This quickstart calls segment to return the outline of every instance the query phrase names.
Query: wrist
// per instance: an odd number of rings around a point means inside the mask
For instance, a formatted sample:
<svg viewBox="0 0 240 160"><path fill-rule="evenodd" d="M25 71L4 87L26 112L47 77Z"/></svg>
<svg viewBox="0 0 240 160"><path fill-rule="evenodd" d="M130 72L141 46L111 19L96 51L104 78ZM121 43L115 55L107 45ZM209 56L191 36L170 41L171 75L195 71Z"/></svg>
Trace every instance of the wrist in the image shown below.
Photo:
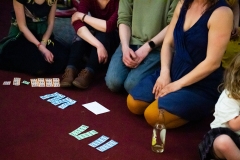
<svg viewBox="0 0 240 160"><path fill-rule="evenodd" d="M41 41L41 45L42 45L46 47L47 43Z"/></svg>
<svg viewBox="0 0 240 160"><path fill-rule="evenodd" d="M84 20L87 14L83 14L82 18L81 19L82 22L84 22Z"/></svg>
<svg viewBox="0 0 240 160"><path fill-rule="evenodd" d="M39 47L43 44L39 43L37 45L38 50L39 48Z"/></svg>
<svg viewBox="0 0 240 160"><path fill-rule="evenodd" d="M102 43L96 43L95 47L98 48L104 47Z"/></svg>
<svg viewBox="0 0 240 160"><path fill-rule="evenodd" d="M125 48L129 48L129 45L126 43L121 43L122 49Z"/></svg>
<svg viewBox="0 0 240 160"><path fill-rule="evenodd" d="M154 49L156 47L156 43L155 45L154 40L153 42L152 40L148 42L149 47L152 49Z"/></svg>
<svg viewBox="0 0 240 160"><path fill-rule="evenodd" d="M48 45L52 44L54 47L54 43L51 39L45 40L43 39L41 42L42 45L46 47Z"/></svg>
<svg viewBox="0 0 240 160"><path fill-rule="evenodd" d="M41 44L47 44L47 40L42 39L41 42Z"/></svg>
<svg viewBox="0 0 240 160"><path fill-rule="evenodd" d="M145 49L148 53L152 51L152 48L150 47L148 42L146 43L145 43L141 46L145 48Z"/></svg>
<svg viewBox="0 0 240 160"><path fill-rule="evenodd" d="M170 72L169 68L163 67L161 67L161 69L160 74L165 75L170 75Z"/></svg>

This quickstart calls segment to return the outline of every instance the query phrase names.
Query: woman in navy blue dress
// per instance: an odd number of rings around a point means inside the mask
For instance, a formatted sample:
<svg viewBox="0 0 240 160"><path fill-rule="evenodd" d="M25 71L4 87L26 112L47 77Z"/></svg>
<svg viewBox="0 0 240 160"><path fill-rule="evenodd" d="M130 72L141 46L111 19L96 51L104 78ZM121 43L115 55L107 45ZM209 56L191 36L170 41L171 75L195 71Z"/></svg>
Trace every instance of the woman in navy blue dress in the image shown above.
<svg viewBox="0 0 240 160"><path fill-rule="evenodd" d="M183 125L190 121L199 120L213 111L216 102L220 94L217 89L222 80L223 74L223 70L221 67L221 60L229 41L233 25L233 13L224 0L181 0L176 7L173 18L170 24L165 38L163 44L161 52L161 70L156 71L155 73L141 80L139 84L132 89L127 99L127 104L130 111L135 114L144 114L146 121L153 126L158 120L158 110L163 108L165 117L165 124L167 128L175 128Z"/></svg>

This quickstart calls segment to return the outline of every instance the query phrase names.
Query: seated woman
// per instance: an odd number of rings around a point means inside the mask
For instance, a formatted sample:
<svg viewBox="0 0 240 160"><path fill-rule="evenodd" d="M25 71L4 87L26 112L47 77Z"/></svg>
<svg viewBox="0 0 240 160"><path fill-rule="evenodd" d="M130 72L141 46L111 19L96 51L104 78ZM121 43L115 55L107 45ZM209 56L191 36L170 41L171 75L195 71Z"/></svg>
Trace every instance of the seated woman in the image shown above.
<svg viewBox="0 0 240 160"><path fill-rule="evenodd" d="M111 57L113 53L119 44L119 37L117 27L118 8L119 0L81 0L77 12L73 14L72 19L72 24L74 28L78 35L72 44L68 64L60 84L61 87L69 87L73 85L79 88L84 89L88 88L94 77L94 73L104 64L107 64ZM83 61L87 58L87 62Z"/></svg>
<svg viewBox="0 0 240 160"><path fill-rule="evenodd" d="M29 73L30 74L54 74L62 72L66 66L67 62L66 60L68 57L68 50L57 41L54 38L52 33L54 22L56 7L56 0L13 0L14 13L12 11L12 21L9 33L9 35L3 39L0 43L0 69Z"/></svg>
<svg viewBox="0 0 240 160"><path fill-rule="evenodd" d="M127 99L127 104L130 111L135 114L144 114L146 120L150 125L154 126L158 119L158 109L164 109L165 123L167 128L175 128L183 125L190 121L199 120L213 112L215 104L220 94L217 89L223 78L223 70L221 66L221 60L230 38L233 25L233 13L224 0L181 0L176 7L173 18L170 24L165 38L163 44L161 52L161 69L140 81L138 85L132 89Z"/></svg>

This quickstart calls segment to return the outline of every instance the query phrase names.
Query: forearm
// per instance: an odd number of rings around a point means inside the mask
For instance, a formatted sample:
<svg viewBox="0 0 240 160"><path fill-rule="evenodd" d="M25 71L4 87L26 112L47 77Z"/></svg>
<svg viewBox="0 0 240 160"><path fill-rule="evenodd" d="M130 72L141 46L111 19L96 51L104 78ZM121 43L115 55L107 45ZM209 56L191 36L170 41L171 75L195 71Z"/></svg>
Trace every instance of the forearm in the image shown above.
<svg viewBox="0 0 240 160"><path fill-rule="evenodd" d="M119 27L119 34L122 47L129 47L130 40L131 34L131 32L130 27L124 24L120 24Z"/></svg>
<svg viewBox="0 0 240 160"><path fill-rule="evenodd" d="M90 15L86 15L84 19L85 24L86 23L95 29L102 32L106 32L107 28L106 27L106 20L99 19L91 16Z"/></svg>
<svg viewBox="0 0 240 160"><path fill-rule="evenodd" d="M48 27L42 38L43 41L48 41L52 33L54 24L50 22L48 25Z"/></svg>
<svg viewBox="0 0 240 160"><path fill-rule="evenodd" d="M188 86L197 82L203 79L209 75L219 67L221 63L220 62L216 62L212 63L213 62L209 62L206 60L204 60L196 66L193 70L177 81L181 87L182 88Z"/></svg>
<svg viewBox="0 0 240 160"><path fill-rule="evenodd" d="M27 27L28 26L24 27L20 27L20 30L28 41L36 45L37 46L40 42L39 41L32 33Z"/></svg>
<svg viewBox="0 0 240 160"><path fill-rule="evenodd" d="M240 116L238 116L228 122L229 127L234 131L239 131L240 129L240 124L239 126L240 122Z"/></svg>
<svg viewBox="0 0 240 160"><path fill-rule="evenodd" d="M154 37L151 39L153 41L155 41L153 42L157 45L155 46L159 46L163 43L164 37L165 37L167 32L168 26L165 27L165 28Z"/></svg>
<svg viewBox="0 0 240 160"><path fill-rule="evenodd" d="M162 37L164 39L163 44L161 50L161 74L169 75L170 77L170 71L172 60L172 56L173 58L174 51L173 46L174 48L173 39L173 34L172 36L173 30L175 25L172 24L175 22L171 22L173 23L166 27L157 35L161 38L159 38L160 41ZM173 20L175 20L174 18Z"/></svg>
<svg viewBox="0 0 240 160"><path fill-rule="evenodd" d="M47 41L51 35L53 30L55 18L56 6L57 1L56 3L52 5L50 12L48 16L48 27L45 33L42 38L42 40Z"/></svg>
<svg viewBox="0 0 240 160"><path fill-rule="evenodd" d="M160 37L159 40L160 43L162 39L163 41L163 42L161 50L161 74L166 74L170 76L170 71L172 60L172 59L174 52L174 39L173 35L174 29L176 25L178 18L179 12L180 14L181 3L178 3L171 21L169 25L164 28L158 35Z"/></svg>
<svg viewBox="0 0 240 160"><path fill-rule="evenodd" d="M13 5L15 13L18 26L19 29L23 34L28 41L36 45L36 46L40 43L32 33L27 26L25 17L25 13L23 4L20 3L16 0L14 0L13 3Z"/></svg>
<svg viewBox="0 0 240 160"><path fill-rule="evenodd" d="M154 37L149 41L153 41L155 43L156 47L160 46L163 42L163 40L166 34L167 30L168 27L166 27ZM152 49L149 45L148 43L150 42L148 41L141 46L143 52L137 53L139 54L143 55L141 56L145 58L151 51Z"/></svg>
<svg viewBox="0 0 240 160"><path fill-rule="evenodd" d="M168 75L170 76L170 71L173 54L173 51L171 46L169 45L165 45L162 47L161 54L161 71L160 76L161 74Z"/></svg>
<svg viewBox="0 0 240 160"><path fill-rule="evenodd" d="M86 26L82 26L84 27L79 28L77 32L77 35L87 42L93 46L97 48L99 46L103 44L99 41L99 40L95 38Z"/></svg>

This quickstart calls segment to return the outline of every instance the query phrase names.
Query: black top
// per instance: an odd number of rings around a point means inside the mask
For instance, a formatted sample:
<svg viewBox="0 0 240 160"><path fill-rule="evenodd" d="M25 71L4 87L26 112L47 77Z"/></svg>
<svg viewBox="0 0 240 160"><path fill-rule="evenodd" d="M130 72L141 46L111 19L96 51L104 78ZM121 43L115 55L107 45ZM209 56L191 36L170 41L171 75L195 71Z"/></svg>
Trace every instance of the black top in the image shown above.
<svg viewBox="0 0 240 160"><path fill-rule="evenodd" d="M51 9L51 5L50 7L46 1L42 4L38 4L36 3L32 0L32 2L28 3L28 0L16 0L20 3L24 5L27 10L29 10L36 19L40 18L40 19L44 18L42 19L47 19L48 16ZM33 21L32 19L26 16L26 21L30 22ZM15 14L13 11L12 15L15 19L16 18ZM26 12L25 13L26 15Z"/></svg>

